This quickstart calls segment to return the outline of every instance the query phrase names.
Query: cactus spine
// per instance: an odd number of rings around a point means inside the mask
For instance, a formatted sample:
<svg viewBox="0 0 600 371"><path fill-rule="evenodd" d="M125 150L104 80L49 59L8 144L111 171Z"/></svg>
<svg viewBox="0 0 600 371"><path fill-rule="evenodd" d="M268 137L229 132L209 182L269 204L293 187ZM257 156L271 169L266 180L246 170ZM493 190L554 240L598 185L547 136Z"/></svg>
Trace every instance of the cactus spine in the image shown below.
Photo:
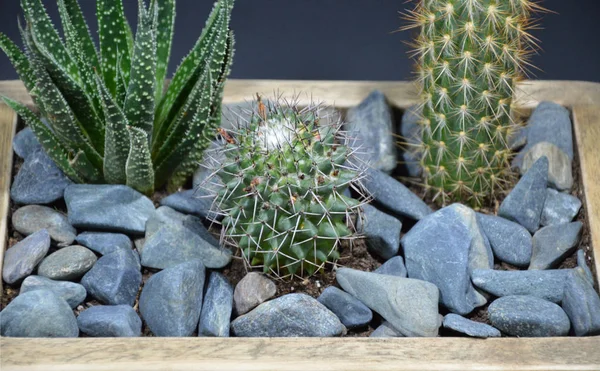
<svg viewBox="0 0 600 371"><path fill-rule="evenodd" d="M222 144L218 149L221 159L209 165L218 179L209 182L220 185L216 190L217 195L213 206L214 214L222 216L222 242L239 248L246 263L276 277L306 276L322 270L327 262L335 261L339 257L338 248L342 240L354 240L357 236L354 226L355 218L360 216L361 201L348 197L342 193L349 187L357 187L365 171L355 160L342 130L339 117L333 120L322 115L322 107L313 105L301 109L294 103L289 104L281 101L263 103L259 98L253 105L253 110L236 115L248 118L247 122L240 122L234 130L221 130Z"/></svg>
<svg viewBox="0 0 600 371"><path fill-rule="evenodd" d="M421 121L422 143L418 150L427 187L441 203L460 201L479 206L505 188L511 176L510 165L511 153L506 139L518 125L511 115L516 83L524 78L531 66L529 58L536 48L536 39L527 32L534 27L532 14L544 9L530 0L422 0L405 16L411 23L402 29L418 28L420 32L413 45L418 64L418 81L422 94L422 116Z"/></svg>

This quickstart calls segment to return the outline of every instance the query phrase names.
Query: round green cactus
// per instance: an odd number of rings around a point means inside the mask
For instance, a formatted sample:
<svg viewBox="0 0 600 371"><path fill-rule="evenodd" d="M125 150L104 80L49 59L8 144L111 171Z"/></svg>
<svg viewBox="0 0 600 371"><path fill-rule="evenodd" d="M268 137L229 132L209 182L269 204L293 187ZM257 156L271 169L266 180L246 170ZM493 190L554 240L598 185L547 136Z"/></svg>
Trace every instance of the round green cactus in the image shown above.
<svg viewBox="0 0 600 371"><path fill-rule="evenodd" d="M231 131L221 130L222 146L218 149L222 159L216 162L213 173L220 179L215 184L220 184L214 204L215 215L222 215L222 242L239 247L246 264L278 277L287 277L312 275L339 258L338 248L342 240L352 240L358 237L354 225L360 215L362 202L343 194L350 187L360 188L360 180L364 175L364 168L354 158L341 129L341 121L322 116L322 106L312 106L301 109L294 103L270 102L265 105L259 98L253 105L253 110L237 116L250 118Z"/></svg>
<svg viewBox="0 0 600 371"><path fill-rule="evenodd" d="M422 94L422 116L421 120L422 144L418 149L426 185L442 203L461 201L480 206L484 200L493 198L497 192L506 189L512 174L510 168L511 151L507 140L519 125L511 114L517 82L523 79L531 65L529 61L537 42L528 32L534 25L532 14L543 9L532 0L419 0L415 9L407 14L410 24L404 29L418 28L420 32L413 44L418 62L418 80Z"/></svg>

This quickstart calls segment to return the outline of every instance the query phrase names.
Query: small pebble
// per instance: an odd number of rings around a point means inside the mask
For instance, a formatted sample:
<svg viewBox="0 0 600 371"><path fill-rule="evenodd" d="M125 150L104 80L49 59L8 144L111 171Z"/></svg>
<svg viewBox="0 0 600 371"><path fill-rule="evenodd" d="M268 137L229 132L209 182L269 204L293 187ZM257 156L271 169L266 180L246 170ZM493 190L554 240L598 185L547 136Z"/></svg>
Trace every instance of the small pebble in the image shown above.
<svg viewBox="0 0 600 371"><path fill-rule="evenodd" d="M275 283L260 273L254 272L250 272L239 281L235 288L234 295L234 306L236 314L239 315L245 314L260 304L275 296L277 289Z"/></svg>
<svg viewBox="0 0 600 371"><path fill-rule="evenodd" d="M79 314L77 321L80 331L91 337L138 337L141 335L142 321L132 307L127 305L122 305L108 306L98 305L90 308Z"/></svg>
<svg viewBox="0 0 600 371"><path fill-rule="evenodd" d="M210 215L211 208L214 197L211 197L200 190L186 190L184 191L176 192L164 198L160 201L160 206L167 206L182 213L194 215L199 217L206 218Z"/></svg>
<svg viewBox="0 0 600 371"><path fill-rule="evenodd" d="M521 169L521 174L525 173L533 164L538 159L545 156L548 160L549 165L548 172L548 185L560 190L569 190L573 187L572 165L571 160L559 147L547 142L540 142L529 148L524 157Z"/></svg>
<svg viewBox="0 0 600 371"><path fill-rule="evenodd" d="M60 247L72 244L76 236L76 230L69 223L66 216L46 206L32 205L28 205L20 208L15 211L12 216L12 226L20 233L26 235L32 234L42 229L46 229L52 240L56 242Z"/></svg>
<svg viewBox="0 0 600 371"><path fill-rule="evenodd" d="M337 315L344 326L349 329L366 325L372 320L372 312L367 306L351 295L341 290L334 286L328 286L317 299L320 303L324 305L336 315Z"/></svg>
<svg viewBox="0 0 600 371"><path fill-rule="evenodd" d="M594 277L587 263L585 253L583 249L581 249L577 251L577 265L582 269L585 274L585 276L592 285L594 285Z"/></svg>
<svg viewBox="0 0 600 371"><path fill-rule="evenodd" d="M83 232L76 237L76 241L80 244L102 255L104 255L113 252L117 249L132 249L132 243L127 235L115 233L97 232Z"/></svg>
<svg viewBox="0 0 600 371"><path fill-rule="evenodd" d="M395 256L387 261L374 271L374 273L394 276L406 278L407 276L407 271L402 256Z"/></svg>
<svg viewBox="0 0 600 371"><path fill-rule="evenodd" d="M591 283L589 282L585 272L580 268L576 268L568 278L565 287L565 293L562 306L570 319L576 336L589 336L600 335L600 298Z"/></svg>
<svg viewBox="0 0 600 371"><path fill-rule="evenodd" d="M47 290L51 291L59 297L65 300L69 304L71 308L75 308L86 299L87 293L84 287L80 284L67 281L57 281L41 276L32 275L26 278L23 282L20 289L19 294L22 294L30 291L39 290Z"/></svg>
<svg viewBox="0 0 600 371"><path fill-rule="evenodd" d="M472 337L484 338L495 337L500 337L501 335L499 330L486 324L473 321L458 315L450 313L444 317L443 326L450 329Z"/></svg>
<svg viewBox="0 0 600 371"><path fill-rule="evenodd" d="M385 321L380 325L371 333L370 337L378 338L401 337L405 337L401 333L394 328L389 322Z"/></svg>
<svg viewBox="0 0 600 371"><path fill-rule="evenodd" d="M51 254L42 261L38 268L38 275L55 280L74 281L80 278L93 267L97 260L96 255L91 251L83 246L73 245L61 249Z"/></svg>
<svg viewBox="0 0 600 371"><path fill-rule="evenodd" d="M516 223L500 217L478 213L477 216L479 222L489 241L495 256L502 261L520 267L527 267L530 263L532 252L532 236L524 227Z"/></svg>
<svg viewBox="0 0 600 371"><path fill-rule="evenodd" d="M576 197L565 193L559 192L551 188L547 188L547 194L541 218L541 225L544 226L567 223L572 221L578 213L583 203Z"/></svg>
<svg viewBox="0 0 600 371"><path fill-rule="evenodd" d="M204 298L199 322L198 331L198 336L229 337L230 331L230 323L233 306L233 289L227 278L220 273L216 272L211 272L207 289Z"/></svg>
<svg viewBox="0 0 600 371"><path fill-rule="evenodd" d="M359 218L357 228L366 236L366 243L370 251L384 259L389 259L398 254L400 243L400 238L402 223L394 217L384 213L372 206L367 204L362 206L364 213L362 218Z"/></svg>
<svg viewBox="0 0 600 371"><path fill-rule="evenodd" d="M579 242L583 225L581 222L568 223L543 227L534 234L533 239L533 252L529 269L546 269L555 267L563 261L565 257L574 252Z"/></svg>
<svg viewBox="0 0 600 371"><path fill-rule="evenodd" d="M13 140L13 147L14 151L20 158L25 159L32 153L39 150L42 150L42 147L37 138L33 132L30 127L26 127L17 133L16 134Z"/></svg>
<svg viewBox="0 0 600 371"><path fill-rule="evenodd" d="M13 246L7 249L4 255L4 264L2 268L2 277L7 284L12 284L30 275L38 264L42 261L48 252L50 247L50 237L46 229L42 229L30 235Z"/></svg>

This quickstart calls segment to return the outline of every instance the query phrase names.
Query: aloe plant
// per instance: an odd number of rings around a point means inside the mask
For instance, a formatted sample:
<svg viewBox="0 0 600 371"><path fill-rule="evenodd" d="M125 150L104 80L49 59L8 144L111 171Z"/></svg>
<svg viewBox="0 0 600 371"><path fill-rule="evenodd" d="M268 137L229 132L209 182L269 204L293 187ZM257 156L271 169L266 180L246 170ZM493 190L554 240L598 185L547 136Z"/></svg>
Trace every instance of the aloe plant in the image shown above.
<svg viewBox="0 0 600 371"><path fill-rule="evenodd" d="M533 0L418 0L416 8L405 15L410 22L404 29L418 28L419 33L413 43L415 56L418 62L418 82L421 88L421 121L422 140L418 151L426 186L441 203L460 201L479 206L487 199L491 199L510 184L512 174L510 168L511 151L507 139L520 125L511 115L517 82L523 80L531 66L529 58L535 50L537 40L528 32L536 26L532 14L545 10Z"/></svg>
<svg viewBox="0 0 600 371"><path fill-rule="evenodd" d="M217 0L196 44L181 63L168 87L164 89L175 21L175 0L151 0L148 7L143 0L138 1L138 23L135 37L125 17L121 0L96 0L99 38L99 49L94 43L77 0L57 0L64 37L60 37L40 0L21 0L26 26L19 25L26 52L21 51L6 35L0 34L0 47L10 59L38 109L40 116L16 101L3 97L4 101L27 122L47 153L66 174L75 182L126 184L146 194L166 184L175 190L192 174L220 124L223 89L233 58L234 38L229 26L234 0Z"/></svg>

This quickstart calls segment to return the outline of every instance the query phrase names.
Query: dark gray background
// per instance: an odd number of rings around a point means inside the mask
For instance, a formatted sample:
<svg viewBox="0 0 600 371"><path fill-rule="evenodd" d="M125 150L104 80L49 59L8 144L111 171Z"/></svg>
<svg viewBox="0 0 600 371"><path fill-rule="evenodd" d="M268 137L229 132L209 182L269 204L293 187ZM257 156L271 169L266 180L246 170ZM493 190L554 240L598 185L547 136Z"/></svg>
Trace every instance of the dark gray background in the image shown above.
<svg viewBox="0 0 600 371"><path fill-rule="evenodd" d="M412 78L412 62L407 55L408 47L402 42L410 39L410 32L393 32L405 22L399 18L398 12L413 5L402 0L237 0L232 22L237 38L237 50L232 74L233 78L348 80L406 80ZM600 82L600 31L599 22L600 0L545 0L542 5L560 14L545 14L542 20L543 28L533 34L542 41L543 50L532 60L540 69L533 78L544 79L583 80ZM170 66L171 74L199 36L214 0L178 0L174 44ZM6 33L14 40L18 40L17 17L21 12L18 0L0 0L0 32ZM0 80L17 78L4 54L0 52ZM89 24L95 34L94 0L80 0ZM137 0L125 0L126 13L131 22L136 22ZM57 20L56 0L44 0L53 18Z"/></svg>

